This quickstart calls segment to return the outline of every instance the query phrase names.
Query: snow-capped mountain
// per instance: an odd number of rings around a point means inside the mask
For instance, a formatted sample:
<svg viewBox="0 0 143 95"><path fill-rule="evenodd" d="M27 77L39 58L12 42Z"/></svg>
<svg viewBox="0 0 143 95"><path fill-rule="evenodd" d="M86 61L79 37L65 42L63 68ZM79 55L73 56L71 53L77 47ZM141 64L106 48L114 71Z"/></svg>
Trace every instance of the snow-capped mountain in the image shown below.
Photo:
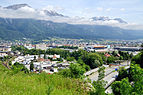
<svg viewBox="0 0 143 95"><path fill-rule="evenodd" d="M48 16L59 16L63 17L65 16L54 11L44 10L39 11L41 12Z"/></svg>
<svg viewBox="0 0 143 95"><path fill-rule="evenodd" d="M102 17L96 17L90 18L94 21L116 21L120 23L128 23L120 18L116 18L112 19L108 17L104 17L100 16Z"/></svg>
<svg viewBox="0 0 143 95"><path fill-rule="evenodd" d="M47 16L59 16L63 17L65 16L54 11L46 9L48 10L45 9L43 10L38 10L33 8L27 4L13 4L15 5L11 5L3 8L6 9L19 10L19 9L26 8L27 10L27 8L35 10L38 15L40 13Z"/></svg>
<svg viewBox="0 0 143 95"><path fill-rule="evenodd" d="M74 16L70 17L70 16L63 15L64 11L63 11L62 15L57 9L53 7L44 7L40 9L37 9L33 8L27 4L13 4L15 5L11 5L7 7L0 7L0 17L3 18L17 18L30 19L28 18L32 19L41 20L50 21L58 23L76 24L95 25L105 25L109 26L118 27L125 29L135 29L140 30L138 29L143 30L142 25L139 25L135 23L128 23L120 18L112 18L103 16L97 17L88 18L84 17Z"/></svg>
<svg viewBox="0 0 143 95"><path fill-rule="evenodd" d="M84 17L68 17L58 13L53 9L53 11L51 8L35 9L26 4L15 4L17 5L13 5L6 7L4 7L0 8L0 39L10 39L10 40L14 38L17 39L25 38L36 39L45 39L48 37L59 37L64 38L83 39L95 39L99 38L110 39L139 39L143 38L143 34L142 30L132 30L125 28L130 24L119 18L99 17L88 18Z"/></svg>
<svg viewBox="0 0 143 95"><path fill-rule="evenodd" d="M32 8L27 4L13 4L15 5L11 5L3 8L16 10L23 7L28 7Z"/></svg>
<svg viewBox="0 0 143 95"><path fill-rule="evenodd" d="M118 21L120 23L126 23L126 24L128 23L120 18L115 18L114 20Z"/></svg>

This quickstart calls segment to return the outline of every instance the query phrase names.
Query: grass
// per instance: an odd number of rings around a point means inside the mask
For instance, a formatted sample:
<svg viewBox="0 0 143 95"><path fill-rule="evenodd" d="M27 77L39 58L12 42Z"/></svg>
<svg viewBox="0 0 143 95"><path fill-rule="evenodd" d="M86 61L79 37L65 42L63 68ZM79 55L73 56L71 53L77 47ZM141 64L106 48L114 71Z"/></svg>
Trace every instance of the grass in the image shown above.
<svg viewBox="0 0 143 95"><path fill-rule="evenodd" d="M55 75L49 75L45 73L37 74L25 74L22 72L20 72L16 74L14 74L12 70L8 70L8 69L1 65L1 62L0 64L0 95L85 95L89 94L85 91L84 82L83 84L82 80L77 79L63 78L62 76L54 74Z"/></svg>

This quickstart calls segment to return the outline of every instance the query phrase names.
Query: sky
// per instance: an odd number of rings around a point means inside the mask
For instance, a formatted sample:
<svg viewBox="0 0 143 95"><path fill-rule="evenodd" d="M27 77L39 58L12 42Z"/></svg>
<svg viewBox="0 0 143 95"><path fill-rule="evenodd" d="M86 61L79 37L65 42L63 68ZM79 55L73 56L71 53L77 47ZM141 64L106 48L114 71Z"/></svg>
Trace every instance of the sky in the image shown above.
<svg viewBox="0 0 143 95"><path fill-rule="evenodd" d="M107 16L113 18L121 18L126 21L130 23L132 23L143 24L143 0L0 0L0 6L9 6L9 5L25 3L29 5L34 8L38 9L45 8L50 8L56 11L65 15L74 17L75 16L85 17L88 18L98 16Z"/></svg>

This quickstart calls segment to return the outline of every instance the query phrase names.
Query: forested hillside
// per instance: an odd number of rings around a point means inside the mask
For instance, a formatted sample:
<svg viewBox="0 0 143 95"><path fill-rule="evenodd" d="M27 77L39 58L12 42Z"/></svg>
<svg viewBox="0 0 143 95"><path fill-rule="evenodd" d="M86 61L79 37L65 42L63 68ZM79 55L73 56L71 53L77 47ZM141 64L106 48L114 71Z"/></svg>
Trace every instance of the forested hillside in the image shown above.
<svg viewBox="0 0 143 95"><path fill-rule="evenodd" d="M139 39L143 38L143 31L139 30L127 30L116 27L107 26L101 25L75 25L63 23L56 23L49 21L38 20L30 19L16 19L4 18L0 18L0 38L6 40L11 40L27 38L33 39L35 40L46 39L49 37L59 37L64 38L85 39L101 39L99 38L108 39Z"/></svg>

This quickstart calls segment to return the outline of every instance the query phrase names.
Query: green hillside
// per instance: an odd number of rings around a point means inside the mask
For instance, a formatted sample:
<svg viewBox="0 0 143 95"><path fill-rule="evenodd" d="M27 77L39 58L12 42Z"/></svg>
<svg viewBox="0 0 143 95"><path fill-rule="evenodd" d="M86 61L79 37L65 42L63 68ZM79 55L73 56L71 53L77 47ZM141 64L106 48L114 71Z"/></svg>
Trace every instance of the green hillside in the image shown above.
<svg viewBox="0 0 143 95"><path fill-rule="evenodd" d="M20 72L16 74L15 75L13 71L6 69L0 62L0 95L87 95L87 91L86 93L83 86L83 84L80 80L76 79L64 78L60 76L56 75L49 75L45 73L39 74L25 74L22 72Z"/></svg>

